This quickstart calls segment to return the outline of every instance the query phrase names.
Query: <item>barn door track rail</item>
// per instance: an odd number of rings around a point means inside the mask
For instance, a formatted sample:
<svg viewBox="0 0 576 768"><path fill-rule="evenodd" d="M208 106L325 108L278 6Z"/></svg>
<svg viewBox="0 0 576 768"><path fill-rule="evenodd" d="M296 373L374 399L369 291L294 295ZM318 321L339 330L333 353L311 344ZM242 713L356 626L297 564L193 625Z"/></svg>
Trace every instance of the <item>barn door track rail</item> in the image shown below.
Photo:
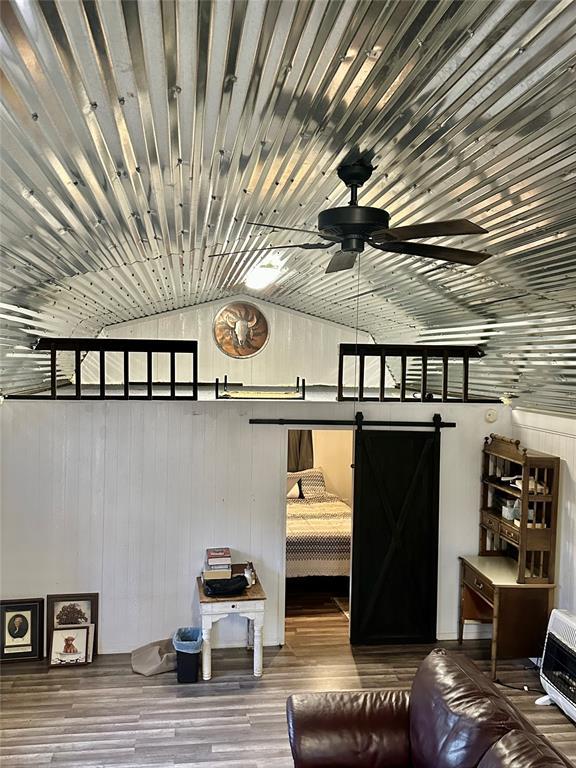
<svg viewBox="0 0 576 768"><path fill-rule="evenodd" d="M434 429L438 431L443 428L454 428L457 426L455 422L444 422L439 414L434 414L431 420L427 421L393 421L365 420L362 412L355 413L355 418L350 420L310 419L279 419L250 418L249 423L254 425L309 426L352 426L360 430L366 427L413 427Z"/></svg>

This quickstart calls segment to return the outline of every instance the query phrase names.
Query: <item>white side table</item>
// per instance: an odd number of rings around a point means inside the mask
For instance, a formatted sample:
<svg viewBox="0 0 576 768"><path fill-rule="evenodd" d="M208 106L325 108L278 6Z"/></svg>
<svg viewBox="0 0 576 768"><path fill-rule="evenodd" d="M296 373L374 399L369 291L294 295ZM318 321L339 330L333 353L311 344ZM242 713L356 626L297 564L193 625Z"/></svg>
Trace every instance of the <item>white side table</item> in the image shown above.
<svg viewBox="0 0 576 768"><path fill-rule="evenodd" d="M242 594L236 597L210 597L205 595L202 580L199 576L197 580L200 604L202 627L202 673L204 681L211 679L211 630L214 623L227 616L234 614L242 616L248 620L247 633L247 648L251 645L251 635L253 635L254 665L254 677L261 677L263 666L263 639L264 609L266 597L258 578L255 573L256 582ZM244 574L244 564L241 565L233 565L232 570L233 575Z"/></svg>

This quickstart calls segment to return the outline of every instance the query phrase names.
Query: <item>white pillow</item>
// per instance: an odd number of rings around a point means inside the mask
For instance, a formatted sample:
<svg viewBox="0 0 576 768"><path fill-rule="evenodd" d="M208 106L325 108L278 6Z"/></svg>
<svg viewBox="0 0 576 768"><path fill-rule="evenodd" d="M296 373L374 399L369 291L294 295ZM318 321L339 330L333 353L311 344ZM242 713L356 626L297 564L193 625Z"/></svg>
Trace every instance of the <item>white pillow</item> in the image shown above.
<svg viewBox="0 0 576 768"><path fill-rule="evenodd" d="M300 483L296 482L294 484L287 493L287 498L290 499L298 499L300 496L300 489L299 484Z"/></svg>

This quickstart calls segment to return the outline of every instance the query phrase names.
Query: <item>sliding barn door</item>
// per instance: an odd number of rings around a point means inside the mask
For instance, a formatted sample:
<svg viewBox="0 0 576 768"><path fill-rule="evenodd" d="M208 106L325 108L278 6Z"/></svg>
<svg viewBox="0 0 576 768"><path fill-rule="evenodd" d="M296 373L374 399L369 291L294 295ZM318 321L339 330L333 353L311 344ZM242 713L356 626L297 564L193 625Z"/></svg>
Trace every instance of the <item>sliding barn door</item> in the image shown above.
<svg viewBox="0 0 576 768"><path fill-rule="evenodd" d="M350 638L352 643L404 643L435 642L436 636L438 544L438 512L440 431L425 432L357 430L355 442Z"/></svg>

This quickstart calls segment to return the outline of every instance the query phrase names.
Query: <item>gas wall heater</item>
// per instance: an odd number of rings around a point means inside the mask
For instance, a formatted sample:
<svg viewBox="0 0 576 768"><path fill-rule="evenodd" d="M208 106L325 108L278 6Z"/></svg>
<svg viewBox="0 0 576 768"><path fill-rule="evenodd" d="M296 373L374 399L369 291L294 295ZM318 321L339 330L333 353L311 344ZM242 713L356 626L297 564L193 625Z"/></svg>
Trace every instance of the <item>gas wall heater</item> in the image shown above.
<svg viewBox="0 0 576 768"><path fill-rule="evenodd" d="M554 702L564 711L567 716L576 721L576 616L565 610L553 609L549 621L545 640L540 677L541 683L548 695L537 699L536 704L549 704Z"/></svg>

